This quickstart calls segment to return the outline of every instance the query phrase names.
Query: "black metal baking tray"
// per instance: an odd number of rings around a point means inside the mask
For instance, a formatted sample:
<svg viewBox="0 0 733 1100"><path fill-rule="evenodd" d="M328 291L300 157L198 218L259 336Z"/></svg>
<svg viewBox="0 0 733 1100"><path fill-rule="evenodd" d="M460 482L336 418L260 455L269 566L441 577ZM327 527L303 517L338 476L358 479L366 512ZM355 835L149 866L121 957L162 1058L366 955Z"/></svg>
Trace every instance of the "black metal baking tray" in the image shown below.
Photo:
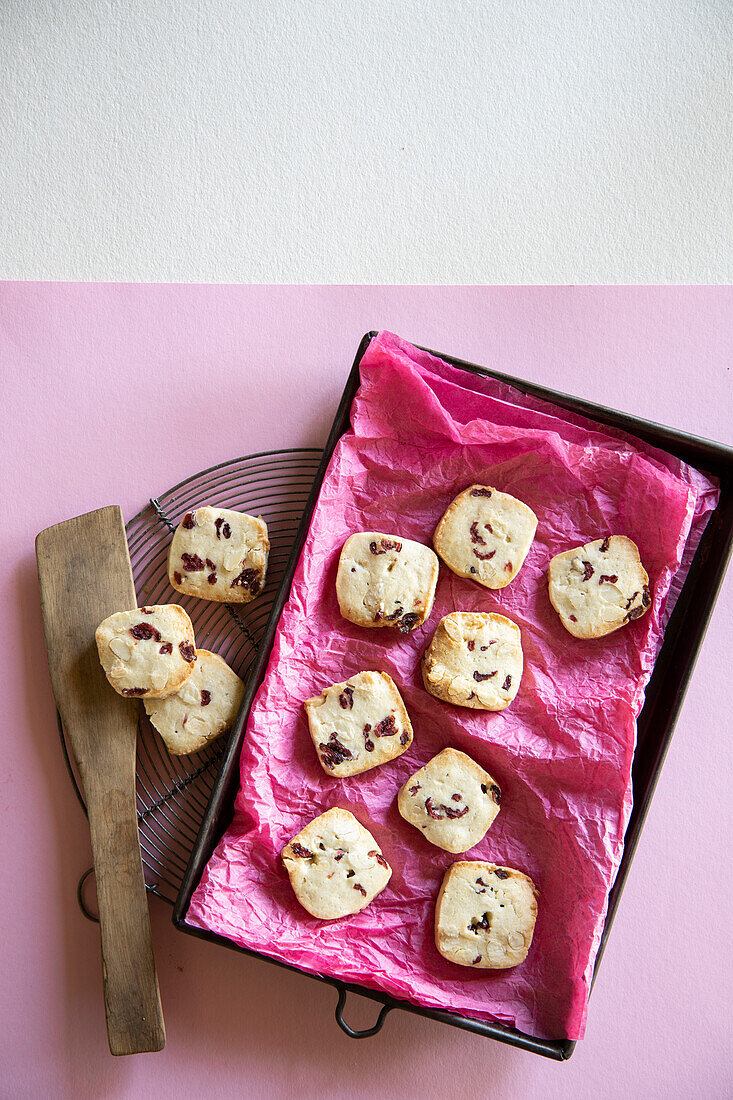
<svg viewBox="0 0 733 1100"><path fill-rule="evenodd" d="M685 692L725 571L733 540L733 449L567 395L437 352L430 352L454 366L475 374L487 375L561 407L636 436L715 476L720 482L720 502L710 518L671 617L645 695L645 702L637 723L637 747L632 769L633 809L625 835L624 854L610 894L608 910L594 972L594 981ZM268 624L196 843L173 911L173 922L180 930L290 969L295 967L242 948L224 937L187 925L186 913L205 866L233 816L233 805L239 785L238 762L252 701L264 677L280 615L289 596L293 576L307 534L325 473L338 440L348 428L351 405L360 383L360 362L376 331L363 336L351 369ZM560 1061L569 1058L576 1044L571 1040L540 1040L501 1024L475 1020L457 1013L418 1006L378 991L329 977L300 972L330 984L338 991L336 1018L343 1031L358 1039L377 1033L391 1008L399 1008ZM343 1011L349 990L382 1004L373 1027L355 1032L344 1019Z"/></svg>

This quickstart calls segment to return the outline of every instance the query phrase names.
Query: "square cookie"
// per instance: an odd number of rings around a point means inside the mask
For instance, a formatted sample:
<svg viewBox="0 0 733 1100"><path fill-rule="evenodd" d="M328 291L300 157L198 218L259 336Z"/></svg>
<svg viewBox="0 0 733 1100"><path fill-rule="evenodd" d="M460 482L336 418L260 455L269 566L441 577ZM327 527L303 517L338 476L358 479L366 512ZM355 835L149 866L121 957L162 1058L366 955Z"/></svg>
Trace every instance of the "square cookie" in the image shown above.
<svg viewBox="0 0 733 1100"><path fill-rule="evenodd" d="M320 695L304 702L311 736L320 762L327 774L341 778L355 775L400 756L410 746L413 736L411 723L398 689L389 675L382 672L364 671L353 676L348 680L324 689Z"/></svg>
<svg viewBox="0 0 733 1100"><path fill-rule="evenodd" d="M283 848L282 858L298 901L311 915L320 919L334 919L357 913L368 905L387 885L392 872L373 836L348 810L333 808L313 820Z"/></svg>
<svg viewBox="0 0 733 1100"><path fill-rule="evenodd" d="M489 486L472 485L454 499L439 522L433 537L434 547L447 566L457 575L471 579L490 589L503 589L512 581L521 567L530 548L537 528L537 517L528 506L516 498Z"/></svg>
<svg viewBox="0 0 733 1100"><path fill-rule="evenodd" d="M575 637L585 639L605 636L646 613L651 603L648 575L642 565L637 545L625 536L611 535L552 557L549 567L549 597L566 630Z"/></svg>
<svg viewBox="0 0 733 1100"><path fill-rule="evenodd" d="M453 864L446 873L438 897L435 915L435 943L440 954L451 962L476 968L501 969L516 966L525 960L531 944L537 915L537 890L530 878L518 870L481 861L461 861Z"/></svg>
<svg viewBox="0 0 733 1100"><path fill-rule="evenodd" d="M144 607L111 615L98 626L95 635L100 661L111 685L119 694L132 697L165 697L178 691L192 674L196 657L194 631L190 618L181 606L173 604Z"/></svg>
<svg viewBox="0 0 733 1100"><path fill-rule="evenodd" d="M398 794L398 809L403 818L422 832L426 839L441 849L455 854L467 851L482 839L498 814L501 798L501 790L491 775L466 754L453 748L446 748L410 777Z"/></svg>
<svg viewBox="0 0 733 1100"><path fill-rule="evenodd" d="M161 736L169 752L174 755L183 755L196 752L228 730L235 720L244 691L244 683L220 656L203 649L197 649L195 665L189 678L179 691L164 698L153 699L145 698L143 702L151 723Z"/></svg>
<svg viewBox="0 0 733 1100"><path fill-rule="evenodd" d="M261 518L226 509L203 506L185 514L173 535L168 558L168 575L171 586L179 592L215 602L246 603L255 598L264 587L269 551L268 528Z"/></svg>
<svg viewBox="0 0 733 1100"><path fill-rule="evenodd" d="M512 621L498 614L477 612L453 612L441 620L422 660L423 683L429 692L443 701L457 705L493 711L504 710L517 695L523 669L523 655L519 628Z"/></svg>
<svg viewBox="0 0 733 1100"><path fill-rule="evenodd" d="M364 627L393 627L406 634L424 622L432 609L439 568L438 558L430 548L420 543L397 536L370 532L360 532L348 538L341 551L336 582L337 596L341 613L347 620Z"/></svg>

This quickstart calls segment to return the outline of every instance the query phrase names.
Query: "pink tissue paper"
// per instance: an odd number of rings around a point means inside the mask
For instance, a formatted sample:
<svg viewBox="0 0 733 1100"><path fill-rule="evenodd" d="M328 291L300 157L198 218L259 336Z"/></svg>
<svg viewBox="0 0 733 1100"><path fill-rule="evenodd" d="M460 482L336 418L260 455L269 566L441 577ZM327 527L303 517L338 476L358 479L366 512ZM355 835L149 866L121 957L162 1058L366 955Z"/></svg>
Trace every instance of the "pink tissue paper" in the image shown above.
<svg viewBox="0 0 733 1100"><path fill-rule="evenodd" d="M233 822L219 843L193 896L186 921L309 972L366 985L410 1002L506 1023L538 1038L582 1038L592 971L631 807L631 768L639 710L666 621L718 494L713 482L677 459L633 438L585 420L492 379L457 369L387 333L379 333L365 353L349 431L340 439L330 462L261 687L254 699L241 758L241 782ZM462 858L489 860L523 870L540 889L535 937L526 962L511 970L476 971L451 964L439 955L433 941L434 904L445 871L456 858L431 845L397 813L396 794L409 775L447 745L464 750L495 776L503 792L501 811L485 838ZM362 629L341 618L334 588L341 545L353 531L372 530L430 543L435 526L453 497L473 482L492 485L525 501L539 517L536 538L518 577L498 593L453 575L442 563L434 607L427 624L405 637L392 629ZM309 820L333 806L347 807L375 836L394 871L386 890L358 915L330 922L315 920L297 903L280 859L280 850ZM416 732L413 746L396 761L343 781L326 776L315 757L302 702L361 670L385 670L399 686ZM507 711L487 713L446 705L423 690L419 661L440 618L453 610L500 611L520 626L526 663L519 693ZM624 533L637 543L651 582L650 613L605 638L581 642L565 632L547 597L547 566L552 555L610 533Z"/></svg>

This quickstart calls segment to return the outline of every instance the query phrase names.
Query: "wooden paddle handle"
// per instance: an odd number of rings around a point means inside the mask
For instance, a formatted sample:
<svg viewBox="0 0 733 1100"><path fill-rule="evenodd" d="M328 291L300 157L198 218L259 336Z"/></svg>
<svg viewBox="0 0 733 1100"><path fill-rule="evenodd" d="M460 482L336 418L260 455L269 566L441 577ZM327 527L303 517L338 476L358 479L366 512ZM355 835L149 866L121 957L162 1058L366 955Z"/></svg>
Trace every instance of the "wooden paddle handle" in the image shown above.
<svg viewBox="0 0 733 1100"><path fill-rule="evenodd" d="M91 836L100 924L104 997L109 1047L113 1056L162 1050L165 1044L165 1030L153 952L146 892L141 864L134 790L116 788L88 780L85 789Z"/></svg>

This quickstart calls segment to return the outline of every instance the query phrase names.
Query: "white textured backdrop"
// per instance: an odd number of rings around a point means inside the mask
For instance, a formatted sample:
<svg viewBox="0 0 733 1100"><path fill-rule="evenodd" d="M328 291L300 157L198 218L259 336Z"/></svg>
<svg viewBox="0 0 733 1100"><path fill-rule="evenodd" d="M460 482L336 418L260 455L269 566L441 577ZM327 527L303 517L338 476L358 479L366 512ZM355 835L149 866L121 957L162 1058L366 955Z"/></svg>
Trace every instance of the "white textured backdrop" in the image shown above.
<svg viewBox="0 0 733 1100"><path fill-rule="evenodd" d="M525 0L470 2L431 0L208 0L3 0L0 4L0 276L8 278L334 282L732 282L730 85L732 29L730 0Z"/></svg>

